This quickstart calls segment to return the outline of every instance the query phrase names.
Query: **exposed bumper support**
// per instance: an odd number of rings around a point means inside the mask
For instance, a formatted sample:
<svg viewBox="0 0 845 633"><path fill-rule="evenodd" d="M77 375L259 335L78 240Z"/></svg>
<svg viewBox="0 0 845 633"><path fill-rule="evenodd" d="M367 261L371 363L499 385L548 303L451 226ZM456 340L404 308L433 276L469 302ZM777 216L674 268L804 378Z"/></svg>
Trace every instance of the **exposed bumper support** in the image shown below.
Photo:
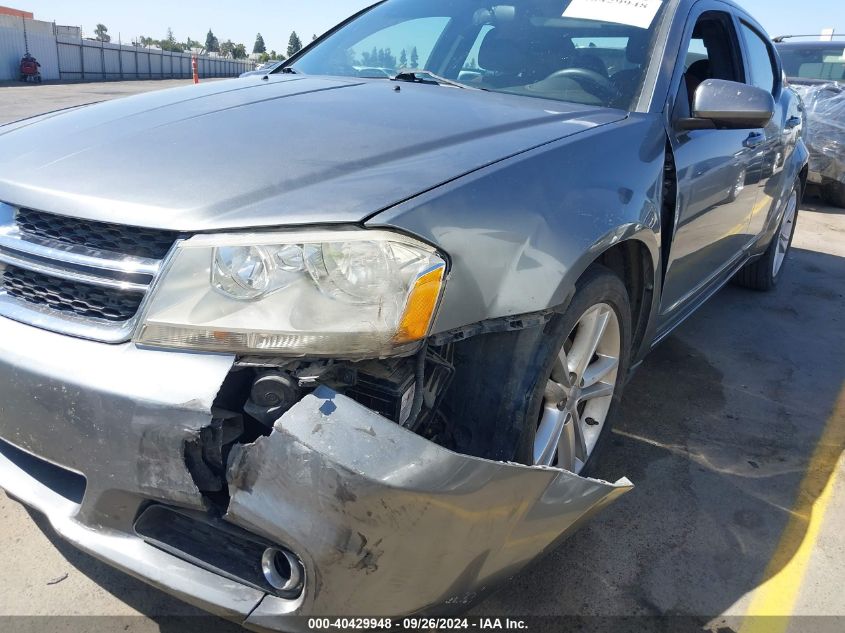
<svg viewBox="0 0 845 633"><path fill-rule="evenodd" d="M274 434L238 451L230 457L230 502L228 519L244 528L280 540L302 556L309 577L301 613L357 615L397 615L430 610L461 610L559 541L582 522L633 487L626 479L614 484L581 478L560 470L491 462L450 452L370 412L357 403L325 388L299 403L276 423ZM267 598L248 620L264 626L278 611L278 600Z"/></svg>

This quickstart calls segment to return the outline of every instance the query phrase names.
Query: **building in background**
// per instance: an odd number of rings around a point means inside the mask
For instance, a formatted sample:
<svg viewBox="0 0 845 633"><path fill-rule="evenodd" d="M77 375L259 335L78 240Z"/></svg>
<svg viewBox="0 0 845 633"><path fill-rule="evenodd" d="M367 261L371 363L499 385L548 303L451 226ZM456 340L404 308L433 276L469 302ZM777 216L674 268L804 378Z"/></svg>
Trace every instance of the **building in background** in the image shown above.
<svg viewBox="0 0 845 633"><path fill-rule="evenodd" d="M20 10L11 8L10 7L0 6L0 15L7 15L31 20L34 19L34 14L30 12Z"/></svg>

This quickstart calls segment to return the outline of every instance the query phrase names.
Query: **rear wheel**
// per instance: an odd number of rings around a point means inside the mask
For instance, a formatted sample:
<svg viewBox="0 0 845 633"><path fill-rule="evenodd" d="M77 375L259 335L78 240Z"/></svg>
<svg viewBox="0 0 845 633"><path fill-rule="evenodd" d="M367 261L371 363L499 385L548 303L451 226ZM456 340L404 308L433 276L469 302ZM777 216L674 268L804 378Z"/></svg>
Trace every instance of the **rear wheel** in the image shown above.
<svg viewBox="0 0 845 633"><path fill-rule="evenodd" d="M583 473L592 465L607 437L620 396L629 365L631 318L627 291L619 278L605 268L596 266L586 273L571 304L563 314L557 317L551 333L556 339L550 348L555 352L546 367L544 380L538 381L538 388L543 390L539 419L526 421L527 431L532 437L533 464L558 467L576 473Z"/></svg>
<svg viewBox="0 0 845 633"><path fill-rule="evenodd" d="M740 285L754 290L769 291L776 287L782 276L787 257L790 251L796 228L800 195L800 187L796 185L789 197L781 222L767 250L763 256L747 265L737 275L735 281Z"/></svg>

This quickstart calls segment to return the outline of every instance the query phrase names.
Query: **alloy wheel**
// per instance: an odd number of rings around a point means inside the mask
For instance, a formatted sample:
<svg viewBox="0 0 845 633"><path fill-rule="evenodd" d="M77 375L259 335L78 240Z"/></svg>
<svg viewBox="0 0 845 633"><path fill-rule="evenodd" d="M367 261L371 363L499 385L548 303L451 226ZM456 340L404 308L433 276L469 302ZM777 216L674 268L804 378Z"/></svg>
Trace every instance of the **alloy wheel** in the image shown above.
<svg viewBox="0 0 845 633"><path fill-rule="evenodd" d="M777 277L783 266L787 254L790 247L797 217L798 197L797 192L793 192L790 196L781 226L777 239L776 249L773 260L773 276Z"/></svg>
<svg viewBox="0 0 845 633"><path fill-rule="evenodd" d="M621 331L619 319L614 309L609 305L602 303L590 307L578 321L560 351L546 386L539 424L535 435L533 459L535 465L555 466L577 474L583 469L596 446L610 411L618 375L621 353Z"/></svg>

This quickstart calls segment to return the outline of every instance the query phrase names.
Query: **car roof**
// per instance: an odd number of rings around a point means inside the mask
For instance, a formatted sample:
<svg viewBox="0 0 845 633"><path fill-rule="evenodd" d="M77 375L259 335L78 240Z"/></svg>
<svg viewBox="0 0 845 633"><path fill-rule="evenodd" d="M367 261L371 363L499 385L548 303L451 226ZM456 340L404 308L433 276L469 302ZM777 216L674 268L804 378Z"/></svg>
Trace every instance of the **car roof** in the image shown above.
<svg viewBox="0 0 845 633"><path fill-rule="evenodd" d="M793 39L785 40L778 38L774 39L776 46L786 48L817 49L824 49L834 47L840 45L845 49L845 38L821 41L822 40L806 40L798 41ZM810 37L808 36L781 36L784 37Z"/></svg>

